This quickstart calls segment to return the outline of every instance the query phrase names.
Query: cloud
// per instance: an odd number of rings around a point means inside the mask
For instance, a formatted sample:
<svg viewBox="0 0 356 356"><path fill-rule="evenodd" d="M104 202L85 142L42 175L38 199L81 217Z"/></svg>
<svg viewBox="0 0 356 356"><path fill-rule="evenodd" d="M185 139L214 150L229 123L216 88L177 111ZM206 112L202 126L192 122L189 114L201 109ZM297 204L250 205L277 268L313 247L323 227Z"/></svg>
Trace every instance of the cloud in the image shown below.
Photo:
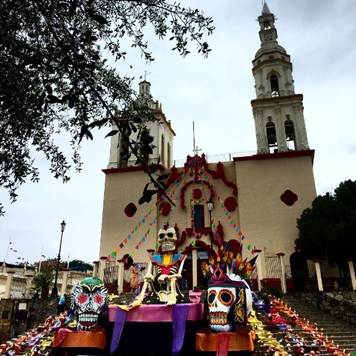
<svg viewBox="0 0 356 356"><path fill-rule="evenodd" d="M200 8L215 19L216 32L208 40L212 48L211 56L206 60L194 52L195 45L191 46L191 54L183 59L175 52L171 51L172 43L149 39L156 60L150 65L146 65L138 53L130 52L126 61L115 63L115 67L121 72L135 78L134 85L138 87L139 78L146 70L150 73L147 78L152 84L151 91L154 98L162 103L163 110L177 135L174 141L174 159L180 160L192 153L193 145L192 123L195 122L196 144L210 155L256 151L254 124L250 102L255 96L251 62L260 46L257 18L261 12L261 3L242 0L184 0L181 5ZM356 120L354 106L356 90L356 45L356 0L337 0L316 1L304 0L292 1L268 0L268 6L277 17L278 41L291 56L295 89L304 96L304 112L310 147L315 150L314 171L318 194L332 192L341 182L349 179L356 180L355 145ZM0 251L6 251L9 236L19 244L30 261L39 260L42 245L46 256L57 256L61 221L65 219L67 223L63 244L63 255L90 261L98 260L105 175L100 171L108 165L110 140L103 138L107 132L103 130L95 134L95 141L83 143L83 173L73 176L70 182L64 186L47 172L49 165L43 157L39 158L42 179L38 185L28 184L21 188L18 203L11 205L6 203L7 215L0 219ZM1 191L0 196L2 201L7 201L7 195Z"/></svg>

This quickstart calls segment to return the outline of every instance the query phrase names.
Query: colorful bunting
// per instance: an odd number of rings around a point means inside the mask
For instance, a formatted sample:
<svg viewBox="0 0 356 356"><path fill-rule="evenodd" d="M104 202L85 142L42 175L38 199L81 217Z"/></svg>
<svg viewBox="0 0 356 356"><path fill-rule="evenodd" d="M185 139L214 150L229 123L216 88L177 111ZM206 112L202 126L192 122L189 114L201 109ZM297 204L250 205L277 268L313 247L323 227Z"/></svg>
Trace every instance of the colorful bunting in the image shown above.
<svg viewBox="0 0 356 356"><path fill-rule="evenodd" d="M167 188L166 193L169 198L175 203L177 202L181 193L181 189L187 184L187 178L191 177L191 181L197 184L200 183L202 186L201 190L202 190L204 200L209 200L211 192L213 193L222 208L224 213L238 237L247 245L247 250L251 251L254 255L255 246L250 245L242 233L230 212L226 209L224 201L217 191L212 182L212 176L207 172L203 166L198 167L196 159L192 159L184 168L179 174L175 181ZM124 239L118 245L114 250L116 255L133 237L134 233L138 231L139 227L146 223L148 218L157 207L165 197L163 197L157 201L154 207L147 212L144 216ZM132 251L133 254L147 239L151 231L150 227L156 223L161 215L161 211L157 211L157 214L152 221L148 222L149 227L144 235ZM194 216L195 212L194 207L194 197L192 196L190 213L191 227L193 231L193 238L197 235L195 231ZM213 230L216 230L217 226L213 217L211 217L211 226ZM204 189L204 183L208 181L211 190ZM169 223L171 216L172 208L167 216L167 223ZM215 231L216 238L221 240L218 231ZM195 246L196 242L195 238L190 245Z"/></svg>

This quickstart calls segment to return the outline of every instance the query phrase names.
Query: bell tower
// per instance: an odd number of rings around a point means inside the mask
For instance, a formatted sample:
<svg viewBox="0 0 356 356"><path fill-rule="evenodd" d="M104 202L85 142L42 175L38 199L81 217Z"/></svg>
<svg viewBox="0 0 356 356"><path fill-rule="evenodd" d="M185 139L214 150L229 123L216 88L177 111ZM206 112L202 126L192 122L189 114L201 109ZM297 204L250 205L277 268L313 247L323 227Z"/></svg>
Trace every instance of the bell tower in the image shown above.
<svg viewBox="0 0 356 356"><path fill-rule="evenodd" d="M146 126L150 134L153 138L153 151L148 155L147 159L149 163L156 163L159 156L162 165L166 167L171 167L173 163L173 141L175 133L171 125L171 121L167 119L162 109L162 104L152 99L151 92L151 83L145 79L139 83L139 91L137 100L143 99L147 101L149 107L157 120L155 121L146 122ZM138 166L136 157L133 156L127 157L127 152L129 149L127 140L119 133L111 137L110 157L109 160L108 168L121 168ZM136 132L132 132L130 138L130 139L135 140L139 139ZM112 130L117 129L116 125L112 122Z"/></svg>
<svg viewBox="0 0 356 356"><path fill-rule="evenodd" d="M257 153L262 154L278 152L284 152L292 150L305 150L309 149L304 117L303 110L303 94L295 94L292 72L292 65L290 57L284 48L278 44L277 40L278 36L275 24L275 16L270 11L266 2L264 1L261 15L258 18L260 28L259 35L261 43L253 61L253 66L252 70L255 81L255 85L256 99L251 101L255 123L256 138L257 144Z"/></svg>

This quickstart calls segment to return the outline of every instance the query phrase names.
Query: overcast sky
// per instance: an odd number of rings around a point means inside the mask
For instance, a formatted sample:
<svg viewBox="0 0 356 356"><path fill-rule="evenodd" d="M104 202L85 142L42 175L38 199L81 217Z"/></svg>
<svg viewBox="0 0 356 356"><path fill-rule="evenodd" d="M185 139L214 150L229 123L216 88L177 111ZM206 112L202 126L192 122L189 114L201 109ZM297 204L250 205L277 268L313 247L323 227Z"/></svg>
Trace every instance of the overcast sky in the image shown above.
<svg viewBox="0 0 356 356"><path fill-rule="evenodd" d="M150 74L146 77L151 83L151 95L162 103L164 112L171 122L176 135L173 148L174 159L181 163L193 149L193 120L195 124L195 141L205 154L216 156L218 161L228 153L254 152L256 148L254 124L250 102L255 96L251 62L260 46L257 17L261 14L261 0L184 0L184 5L202 9L206 14L214 18L216 30L208 40L213 51L207 60L194 53L194 45L189 56L183 59L170 50L172 43L155 40L150 42L155 60L149 67L136 55L129 56L125 62L116 64L117 70L136 78L134 88L138 88L139 78L147 70ZM277 18L278 41L287 51L292 60L295 91L304 95L304 113L310 148L315 149L314 172L318 195L332 192L342 182L349 179L356 180L356 5L356 0L300 0L296 1L268 0L268 6ZM104 185L104 175L101 170L107 167L109 156L109 139L104 139L107 131L96 132L94 142L84 142L82 152L84 165L82 174L73 174L70 182L65 185L51 177L47 170L49 166L43 157L37 157L37 163L41 170L41 181L37 184L28 183L20 189L18 201L14 204L7 204L7 194L1 191L0 200L5 203L6 215L0 218L0 261L14 263L27 260L31 263L40 260L42 254L49 258L55 258L58 253L60 238L60 224L64 219L67 224L63 237L62 260L77 259L92 262L99 258L99 251Z"/></svg>

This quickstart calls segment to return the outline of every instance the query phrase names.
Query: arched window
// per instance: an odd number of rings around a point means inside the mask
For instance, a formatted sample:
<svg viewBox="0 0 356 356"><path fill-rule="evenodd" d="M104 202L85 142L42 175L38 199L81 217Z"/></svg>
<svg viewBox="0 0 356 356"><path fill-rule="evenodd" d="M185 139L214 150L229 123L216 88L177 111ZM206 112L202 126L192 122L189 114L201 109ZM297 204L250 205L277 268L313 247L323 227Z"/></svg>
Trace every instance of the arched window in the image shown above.
<svg viewBox="0 0 356 356"><path fill-rule="evenodd" d="M121 136L120 137L119 141L120 153L119 157L119 162L118 166L121 167L127 167L128 163L129 155L129 148L128 141Z"/></svg>
<svg viewBox="0 0 356 356"><path fill-rule="evenodd" d="M268 122L266 125L267 141L268 139L269 152L272 153L277 152L278 148L277 141L275 125L273 122Z"/></svg>
<svg viewBox="0 0 356 356"><path fill-rule="evenodd" d="M285 129L286 141L287 146L289 150L294 150L296 149L296 145L295 132L294 125L293 121L288 118L287 119L284 124Z"/></svg>
<svg viewBox="0 0 356 356"><path fill-rule="evenodd" d="M270 21L269 20L265 20L263 24L263 29L270 29L271 27Z"/></svg>
<svg viewBox="0 0 356 356"><path fill-rule="evenodd" d="M165 154L165 138L163 133L161 136L161 161L164 165L166 164L165 159L166 161Z"/></svg>
<svg viewBox="0 0 356 356"><path fill-rule="evenodd" d="M167 167L171 167L171 148L170 143L167 143Z"/></svg>
<svg viewBox="0 0 356 356"><path fill-rule="evenodd" d="M148 164L149 160L150 154L154 153L153 152L151 145L153 138L150 134L149 130L146 128L144 129L143 129L139 137L140 145L139 156L140 154L141 159L144 164Z"/></svg>
<svg viewBox="0 0 356 356"><path fill-rule="evenodd" d="M197 205L199 204L195 205L194 206L194 223L195 229L199 228L203 228L205 227L204 222L204 206L202 205Z"/></svg>
<svg viewBox="0 0 356 356"><path fill-rule="evenodd" d="M279 96L279 89L278 78L276 74L272 74L274 75L270 76L270 80L271 90L272 96Z"/></svg>

